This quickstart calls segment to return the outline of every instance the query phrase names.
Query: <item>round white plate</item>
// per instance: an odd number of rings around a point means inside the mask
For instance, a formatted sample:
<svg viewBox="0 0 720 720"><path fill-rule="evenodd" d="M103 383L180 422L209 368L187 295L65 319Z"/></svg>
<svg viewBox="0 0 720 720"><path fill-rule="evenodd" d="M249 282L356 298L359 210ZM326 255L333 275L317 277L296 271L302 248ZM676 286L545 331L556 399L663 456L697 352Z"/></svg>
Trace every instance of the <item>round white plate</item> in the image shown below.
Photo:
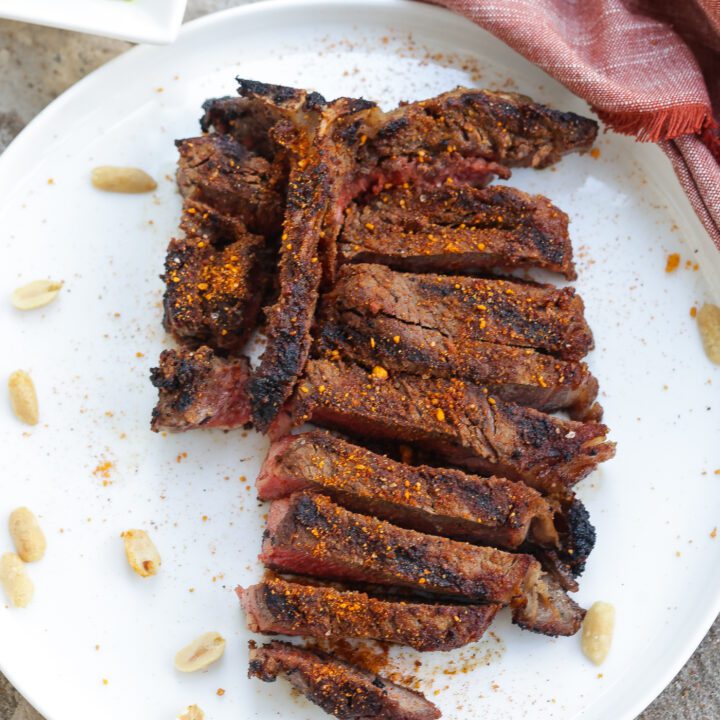
<svg viewBox="0 0 720 720"><path fill-rule="evenodd" d="M36 599L26 611L0 606L0 667L48 720L171 718L190 703L198 703L212 720L283 717L320 718L322 713L281 684L267 685L245 679L248 635L232 588L256 581L263 514L251 486L267 442L253 433L198 432L164 437L148 431L155 395L147 375L167 341L161 329L161 272L167 240L176 230L180 205L173 177L176 158L173 139L197 134L200 103L207 97L234 93L234 75L318 89L328 96L361 94L389 105L442 92L459 83L517 89L563 109L587 112L586 105L498 41L457 16L430 6L390 0L331 2L289 0L231 10L189 24L172 47L135 49L82 81L43 112L10 147L0 161L1 238L0 288L6 297L15 286L44 276L66 281L58 302L24 315L1 302L0 377L22 367L36 379L42 422L31 430L17 423L6 404L1 408L0 519L20 504L37 512L49 538L47 556L28 569L36 586ZM720 541L713 538L720 498L719 369L705 359L690 308L712 296L704 278L717 258L659 149L603 133L599 158L572 156L547 171L517 170L511 182L524 190L543 192L570 214L579 270L578 284L598 346L589 361L601 384L606 419L618 444L618 457L581 484L580 492L598 529L598 543L581 584L579 602L610 601L618 608L613 651L600 671L582 656L578 637L555 640L521 631L502 616L487 639L462 651L421 656L407 650L392 653L390 670L412 676L449 719L631 719L660 691L696 647L719 609ZM154 195L126 196L98 193L89 184L90 169L101 164L140 166L160 180ZM173 671L174 651L206 630L218 630L229 639L224 660L205 674L186 676ZM148 529L163 554L162 572L152 579L137 578L125 563L120 532L131 527ZM665 274L666 256L680 253L681 269ZM0 530L0 551L10 550L10 537Z"/></svg>

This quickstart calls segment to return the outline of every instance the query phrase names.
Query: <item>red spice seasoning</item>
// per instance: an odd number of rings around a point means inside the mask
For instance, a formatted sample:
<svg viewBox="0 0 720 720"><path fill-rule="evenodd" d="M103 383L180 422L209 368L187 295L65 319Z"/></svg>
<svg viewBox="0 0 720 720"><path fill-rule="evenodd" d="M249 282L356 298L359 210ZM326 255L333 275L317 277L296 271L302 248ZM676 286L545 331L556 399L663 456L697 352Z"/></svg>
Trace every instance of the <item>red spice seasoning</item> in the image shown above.
<svg viewBox="0 0 720 720"><path fill-rule="evenodd" d="M679 267L680 261L680 255L677 253L673 253L669 255L668 254L665 270L667 273L671 273L675 271Z"/></svg>

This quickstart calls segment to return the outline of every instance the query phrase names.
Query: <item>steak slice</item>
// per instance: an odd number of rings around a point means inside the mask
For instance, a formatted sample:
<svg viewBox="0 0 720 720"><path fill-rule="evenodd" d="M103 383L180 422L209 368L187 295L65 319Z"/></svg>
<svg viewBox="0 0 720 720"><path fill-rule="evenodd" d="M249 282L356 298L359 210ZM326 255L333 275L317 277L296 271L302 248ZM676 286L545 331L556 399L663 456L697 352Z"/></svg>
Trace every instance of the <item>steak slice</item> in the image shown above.
<svg viewBox="0 0 720 720"><path fill-rule="evenodd" d="M232 428L247 424L250 420L249 402L244 389L250 370L249 361L244 357L226 358L218 357L209 347L201 347L196 350L165 350L160 354L159 367L151 369L151 382L159 391L159 400L152 413L151 427L153 431L182 431L199 427Z"/></svg>
<svg viewBox="0 0 720 720"><path fill-rule="evenodd" d="M494 186L483 189L446 185L436 189L398 186L383 191L364 205L353 204L349 207L338 246L339 262L381 263L397 270L416 272L459 272L466 274L498 268L506 270L535 267L560 273L569 279L576 279L568 230L568 216L541 195L532 196L510 187Z"/></svg>
<svg viewBox="0 0 720 720"><path fill-rule="evenodd" d="M384 521L351 512L337 505L325 496L301 492L273 502L270 509L260 560L272 570L357 582L369 582L381 585L395 585L447 597L475 601L508 604L522 596L526 587L532 587L540 572L540 564L529 555L513 554L490 548L476 546L400 528Z"/></svg>
<svg viewBox="0 0 720 720"><path fill-rule="evenodd" d="M216 349L235 352L240 350L255 327L267 278L262 269L266 256L265 240L257 235L249 234L240 220L219 213L200 202L185 200L180 228L185 234L183 238L171 240L168 247L163 278L166 288L163 300L164 310L163 325L179 342L189 346L210 345Z"/></svg>
<svg viewBox="0 0 720 720"><path fill-rule="evenodd" d="M322 493L352 510L390 521L400 526L432 534L513 550L528 542L554 549L559 546L559 535L554 523L554 509L539 493L523 484L493 477L489 478L468 475L459 470L405 465L322 431L314 431L285 437L271 446L256 482L259 499L275 500L305 489Z"/></svg>
<svg viewBox="0 0 720 720"><path fill-rule="evenodd" d="M355 366L321 360L309 361L290 408L291 418L297 424L308 421L356 435L417 444L440 455L452 464L476 472L519 480L547 494L561 494L591 472L598 464L614 456L614 444L606 441L607 427L601 424L568 421L491 397L485 388L456 379L422 378L396 372L384 379ZM277 422L276 429L281 430L285 423Z"/></svg>
<svg viewBox="0 0 720 720"><path fill-rule="evenodd" d="M279 298L267 312L267 344L259 365L249 384L254 424L262 432L266 431L289 396L305 364L311 344L310 330L315 312L322 272L320 260L322 239L326 248L333 248L342 221L344 209L352 198L348 194L354 168L354 158L365 122L376 109L374 103L344 98L326 104L321 96L312 96L300 91L240 80L241 94L266 102L286 117L273 130L275 139L285 148L291 163L284 228L280 246L279 279Z"/></svg>
<svg viewBox="0 0 720 720"><path fill-rule="evenodd" d="M282 224L286 175L283 167L253 153L229 135L210 134L205 136L175 141L179 154L177 177L179 189L184 197L207 204L218 212L241 220L250 231L271 238L279 237Z"/></svg>
<svg viewBox="0 0 720 720"><path fill-rule="evenodd" d="M395 272L382 265L359 264L342 266L336 285L326 298L325 307L336 308L335 313L326 311L326 316L345 310L361 315L364 322L377 318L384 318L416 330L423 329L444 336L444 344L451 347L453 343L493 343L538 350L566 360L579 360L593 347L593 337L584 317L584 304L574 289L506 280L427 274L414 274Z"/></svg>
<svg viewBox="0 0 720 720"><path fill-rule="evenodd" d="M495 397L548 412L565 409L574 420L601 420L603 408L596 402L598 383L584 362L562 360L531 349L467 339L464 335L449 338L444 327L429 328L419 324L409 323L382 313L375 315L357 311L352 307L357 298L338 292L339 288L322 298L315 350L317 356L331 358L344 357L369 369L378 366L388 370L425 376L449 378L455 377L486 386Z"/></svg>
<svg viewBox="0 0 720 720"><path fill-rule="evenodd" d="M583 612L550 577L542 573L539 562L527 554L513 554L404 529L369 516L353 513L335 504L325 496L302 492L271 503L260 560L273 570L355 582L404 587L420 592L474 602L510 604L526 628L549 634L572 634L577 631ZM549 606L554 602L559 606L555 609Z"/></svg>
<svg viewBox="0 0 720 720"><path fill-rule="evenodd" d="M257 678L265 682L273 682L279 677L283 677L308 699L329 714L342 720L435 720L441 716L440 711L419 693L396 684L386 679L315 650L312 651L277 640L258 648L251 640L250 647L250 660L248 676Z"/></svg>
<svg viewBox="0 0 720 720"><path fill-rule="evenodd" d="M502 605L449 605L373 598L362 592L339 590L329 587L302 584L278 578L274 578L244 589L238 587L238 594L247 616L248 627L253 632L311 637L330 640L352 638L370 639L409 646L419 651L445 651L455 649L480 639Z"/></svg>
<svg viewBox="0 0 720 720"><path fill-rule="evenodd" d="M433 98L404 105L385 115L381 126L361 149L360 161L368 169L379 167L386 178L400 172L411 178L410 167L425 177L436 175L436 181L444 182L449 178L462 182L484 161L498 163L502 166L543 168L556 162L566 153L589 150L597 137L598 126L596 122L569 112L553 110L519 94L465 88L461 87Z"/></svg>
<svg viewBox="0 0 720 720"><path fill-rule="evenodd" d="M372 517L353 513L337 505L325 496L302 492L271 503L260 560L273 570L358 582L365 582L406 587L419 591L474 601L508 604L522 595L526 587L531 587L541 571L539 563L529 555L513 554L490 548L476 546L400 528Z"/></svg>

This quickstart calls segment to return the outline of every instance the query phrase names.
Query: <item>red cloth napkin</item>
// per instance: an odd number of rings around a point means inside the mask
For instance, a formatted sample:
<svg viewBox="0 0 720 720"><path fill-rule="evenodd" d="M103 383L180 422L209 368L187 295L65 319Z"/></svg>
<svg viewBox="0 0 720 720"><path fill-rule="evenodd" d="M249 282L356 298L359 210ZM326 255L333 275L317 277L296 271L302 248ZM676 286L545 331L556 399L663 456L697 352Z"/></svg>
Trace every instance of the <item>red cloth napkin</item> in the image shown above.
<svg viewBox="0 0 720 720"><path fill-rule="evenodd" d="M491 32L585 100L611 129L636 136L637 140L657 142L671 160L682 187L718 249L720 245L720 142L712 107L720 117L720 2L716 0L431 0L463 14Z"/></svg>

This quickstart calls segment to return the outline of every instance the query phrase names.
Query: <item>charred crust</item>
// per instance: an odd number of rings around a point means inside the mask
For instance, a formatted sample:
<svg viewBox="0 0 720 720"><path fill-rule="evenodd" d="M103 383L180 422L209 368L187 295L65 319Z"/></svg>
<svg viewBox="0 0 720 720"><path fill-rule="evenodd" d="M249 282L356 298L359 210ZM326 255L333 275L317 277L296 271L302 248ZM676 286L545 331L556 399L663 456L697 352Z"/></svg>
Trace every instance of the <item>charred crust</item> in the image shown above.
<svg viewBox="0 0 720 720"><path fill-rule="evenodd" d="M199 122L202 132L207 133L212 129L215 121L213 114L219 104L224 104L238 99L231 96L224 96L219 98L209 98L202 103L203 114L200 119ZM238 115L233 112L233 120ZM179 141L175 140L175 144L177 145Z"/></svg>
<svg viewBox="0 0 720 720"><path fill-rule="evenodd" d="M388 140L390 139L395 135L405 129L411 124L407 117L400 117L390 121L381 128L377 135L377 139Z"/></svg>
<svg viewBox="0 0 720 720"><path fill-rule="evenodd" d="M289 593L275 590L272 584L266 584L262 586L263 602L271 612L275 616L292 625L293 623L302 618L298 617L297 607L289 600Z"/></svg>
<svg viewBox="0 0 720 720"><path fill-rule="evenodd" d="M339 136L342 141L345 145L350 146L356 142L359 128L361 124L359 122L355 122L350 124L344 128L339 131Z"/></svg>
<svg viewBox="0 0 720 720"><path fill-rule="evenodd" d="M377 106L375 102L361 98L344 98L346 111L351 114L361 112L375 108Z"/></svg>
<svg viewBox="0 0 720 720"><path fill-rule="evenodd" d="M276 674L268 671L266 667L266 662L260 659L251 659L248 668L248 678L255 677L265 682L274 682L278 679Z"/></svg>
<svg viewBox="0 0 720 720"><path fill-rule="evenodd" d="M305 92L292 87L270 84L243 78L237 77L238 86L238 93L243 97L250 97L254 96L267 98L279 105L284 105L291 101L299 100L305 96Z"/></svg>
<svg viewBox="0 0 720 720"><path fill-rule="evenodd" d="M284 390L279 381L272 377L254 375L248 380L248 390L252 403L253 422L259 428L268 428L276 416L283 399Z"/></svg>
<svg viewBox="0 0 720 720"><path fill-rule="evenodd" d="M303 494L298 497L295 504L294 513L297 520L303 527L309 530L314 528L319 530L328 531L332 529L333 525L332 521L326 515L316 501L317 499L315 496Z"/></svg>
<svg viewBox="0 0 720 720"><path fill-rule="evenodd" d="M311 110L318 110L327 104L326 100L319 92L313 91L308 94L305 101L305 105L306 109Z"/></svg>
<svg viewBox="0 0 720 720"><path fill-rule="evenodd" d="M516 428L523 442L534 448L541 448L549 443L557 444L558 429L556 424L551 417L540 414L530 414L524 411L520 406L508 405L505 410ZM569 448L565 451L556 451L558 455L558 460L565 461L569 460L573 455Z"/></svg>
<svg viewBox="0 0 720 720"><path fill-rule="evenodd" d="M551 237L546 232L542 232L538 227L528 227L526 230L526 236L533 244L537 249L540 255L548 261L560 265L566 260L566 254L563 247L557 243L552 241Z"/></svg>
<svg viewBox="0 0 720 720"><path fill-rule="evenodd" d="M559 554L562 561L571 569L573 576L577 577L583 573L587 560L595 546L596 538L596 530L590 520L589 514L583 503L578 498L573 498L565 508L563 514L566 527L563 535L562 550Z"/></svg>

